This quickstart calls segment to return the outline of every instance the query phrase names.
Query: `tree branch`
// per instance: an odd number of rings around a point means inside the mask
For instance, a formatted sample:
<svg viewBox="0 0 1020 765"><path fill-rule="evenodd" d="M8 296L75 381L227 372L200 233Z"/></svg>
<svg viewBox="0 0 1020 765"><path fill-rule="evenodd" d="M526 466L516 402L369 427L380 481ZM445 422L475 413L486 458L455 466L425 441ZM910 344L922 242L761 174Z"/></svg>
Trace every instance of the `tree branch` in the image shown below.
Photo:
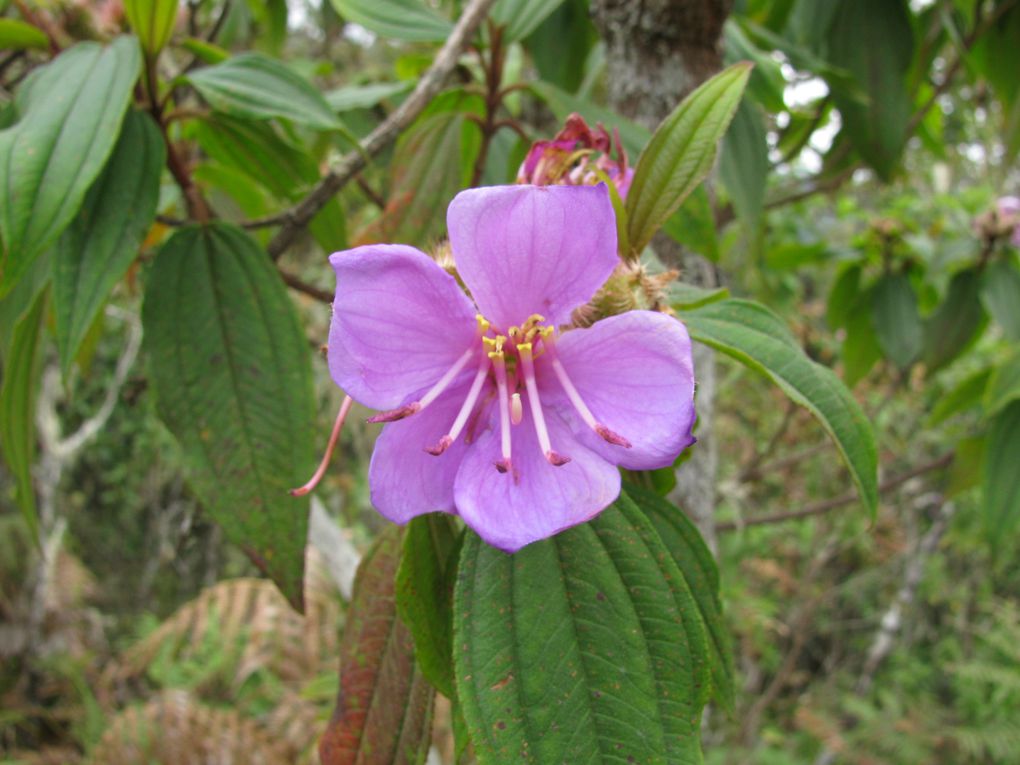
<svg viewBox="0 0 1020 765"><path fill-rule="evenodd" d="M815 503L799 510L752 518L736 522L724 522L716 525L716 532L727 532L752 526L766 525L818 515L851 504L858 499L857 491L850 491L841 495ZM880 484L879 492L883 494L893 490L912 478L949 466L955 456L955 452L949 452L935 460L913 468L901 474L888 479Z"/></svg>
<svg viewBox="0 0 1020 765"><path fill-rule="evenodd" d="M408 98L362 141L358 147L341 158L302 201L281 216L284 222L282 227L266 248L273 259L278 259L289 247L318 211L347 183L366 166L369 160L392 142L421 112L429 102L440 90L495 0L471 0L428 71L424 74Z"/></svg>

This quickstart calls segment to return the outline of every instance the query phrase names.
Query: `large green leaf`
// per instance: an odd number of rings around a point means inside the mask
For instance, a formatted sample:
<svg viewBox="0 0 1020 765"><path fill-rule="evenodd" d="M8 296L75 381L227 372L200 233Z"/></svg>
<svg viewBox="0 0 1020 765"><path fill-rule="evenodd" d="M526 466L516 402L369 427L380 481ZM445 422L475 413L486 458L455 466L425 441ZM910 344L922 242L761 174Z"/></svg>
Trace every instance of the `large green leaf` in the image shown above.
<svg viewBox="0 0 1020 765"><path fill-rule="evenodd" d="M981 274L978 268L971 268L957 273L950 282L946 297L925 323L923 360L931 374L959 357L980 335L987 323L987 318L980 299Z"/></svg>
<svg viewBox="0 0 1020 765"><path fill-rule="evenodd" d="M0 18L0 50L47 49L49 42L46 34L36 27L25 22L14 19Z"/></svg>
<svg viewBox="0 0 1020 765"><path fill-rule="evenodd" d="M722 607L719 595L719 576L715 561L697 529L681 510L654 492L634 486L629 486L624 490L649 519L676 563L692 594L706 630L710 659L710 670L715 699L731 712L734 708L734 664L730 634L722 615Z"/></svg>
<svg viewBox="0 0 1020 765"><path fill-rule="evenodd" d="M829 30L829 58L836 65L850 72L863 88L870 101L866 104L842 91L834 91L833 96L843 120L844 129L864 160L886 181L892 177L907 138L907 130L913 105L907 89L906 74L912 60L913 46L913 32L907 0L842 0Z"/></svg>
<svg viewBox="0 0 1020 765"><path fill-rule="evenodd" d="M300 606L308 515L307 499L291 499L287 490L304 482L311 471L314 401L307 344L288 294L265 252L245 233L227 223L178 229L161 249L147 277L142 319L159 415L180 444L190 480L205 507L226 532L272 578L292 603Z"/></svg>
<svg viewBox="0 0 1020 765"><path fill-rule="evenodd" d="M3 378L0 382L0 440L5 460L15 480L16 499L33 537L38 537L38 524L31 470L35 449L35 404L42 355L40 337L46 292L37 295L32 306L15 327L9 351L3 359Z"/></svg>
<svg viewBox="0 0 1020 765"><path fill-rule="evenodd" d="M189 81L214 109L242 118L259 120L282 118L316 129L325 130L344 129L342 123L321 94L307 81L281 62L258 53L245 53L213 66L202 68L188 75Z"/></svg>
<svg viewBox="0 0 1020 765"><path fill-rule="evenodd" d="M1020 272L1013 258L997 260L987 267L982 277L981 292L981 299L987 311L1000 326L1006 338L1011 341L1020 341Z"/></svg>
<svg viewBox="0 0 1020 765"><path fill-rule="evenodd" d="M885 274L871 290L871 313L878 341L886 357L902 370L908 368L920 353L923 341L923 328L917 304L917 299L908 277L903 274Z"/></svg>
<svg viewBox="0 0 1020 765"><path fill-rule="evenodd" d="M124 12L132 29L138 37L144 51L151 55L157 54L165 47L171 36L176 22L179 8L179 0L124 0Z"/></svg>
<svg viewBox="0 0 1020 765"><path fill-rule="evenodd" d="M154 219L159 193L161 170L165 160L165 147L161 133L153 121L142 112L131 112L125 119L118 142L105 169L88 193L78 214L62 235L55 249L53 281L57 342L62 368L66 376L86 334L113 288L136 257L139 246Z"/></svg>
<svg viewBox="0 0 1020 765"><path fill-rule="evenodd" d="M723 139L720 161L720 174L740 219L750 226L756 226L762 213L767 177L770 168L765 128L760 110L755 104L745 98L741 102L730 126Z"/></svg>
<svg viewBox="0 0 1020 765"><path fill-rule="evenodd" d="M871 425L847 388L831 370L809 359L781 320L765 306L745 300L728 299L680 314L693 339L713 347L772 379L792 400L808 409L831 436L842 455L858 488L863 504L873 515L877 508L877 450Z"/></svg>
<svg viewBox="0 0 1020 765"><path fill-rule="evenodd" d="M686 98L659 126L639 158L627 199L629 238L633 252L640 253L662 225L708 174L715 160L718 143L729 125L745 88L751 69L748 63L733 65L703 84Z"/></svg>
<svg viewBox="0 0 1020 765"><path fill-rule="evenodd" d="M401 556L402 529L389 525L360 564L340 649L340 686L333 716L319 744L322 765L421 765L427 753L430 739L434 692L415 663L413 636L397 614L394 582Z"/></svg>
<svg viewBox="0 0 1020 765"><path fill-rule="evenodd" d="M89 187L100 173L114 145L140 68L140 57L135 39L121 36L106 48L94 43L80 43L62 53L23 85L16 105L21 118L16 124L0 133L0 166L6 168L0 182L0 236L4 242L0 259L0 297L7 293L43 250L53 243L77 212Z"/></svg>
<svg viewBox="0 0 1020 765"><path fill-rule="evenodd" d="M451 516L437 513L416 517L407 526L402 557L396 579L396 605L402 621L409 627L414 637L415 653L421 670L432 685L450 699L455 699L452 654L452 606L458 537Z"/></svg>
<svg viewBox="0 0 1020 765"><path fill-rule="evenodd" d="M10 346L14 332L21 319L31 308L40 292L50 284L52 268L52 251L47 249L32 265L7 296L0 300L0 359L5 356Z"/></svg>
<svg viewBox="0 0 1020 765"><path fill-rule="evenodd" d="M667 220L663 227L663 232L692 251L714 262L718 262L720 255L714 211L704 184L700 184Z"/></svg>
<svg viewBox="0 0 1020 765"><path fill-rule="evenodd" d="M410 81L398 81L345 86L328 92L324 95L331 108L338 112L370 108L387 99L399 97L410 91L415 84Z"/></svg>
<svg viewBox="0 0 1020 765"><path fill-rule="evenodd" d="M562 4L563 0L497 0L490 13L490 18L496 25L505 27L504 35L507 41L516 41L528 36L532 32L553 12Z"/></svg>
<svg viewBox="0 0 1020 765"><path fill-rule="evenodd" d="M383 37L393 39L424 42L440 42L445 40L453 29L452 24L433 10L420 0L331 0L333 7L345 20L354 22Z"/></svg>
<svg viewBox="0 0 1020 765"><path fill-rule="evenodd" d="M858 382L866 377L874 366L882 358L882 351L871 315L871 288L857 295L845 323L845 336L842 348L843 371L846 384L852 388Z"/></svg>
<svg viewBox="0 0 1020 765"><path fill-rule="evenodd" d="M454 654L458 695L480 765L532 763L700 763L699 716L710 688L704 629L686 582L654 528L625 494L591 522L508 555L484 544L474 533L468 533L460 558L454 609Z"/></svg>
<svg viewBox="0 0 1020 765"><path fill-rule="evenodd" d="M929 418L929 424L933 426L938 425L958 413L974 407L981 403L989 384L994 369L986 367L967 376L953 387L940 394Z"/></svg>
<svg viewBox="0 0 1020 765"><path fill-rule="evenodd" d="M997 415L991 426L986 445L983 478L983 506L986 529L993 546L1001 546L1011 540L1020 522L1020 472L1016 470L1017 456L1020 452L1020 401L1014 401Z"/></svg>

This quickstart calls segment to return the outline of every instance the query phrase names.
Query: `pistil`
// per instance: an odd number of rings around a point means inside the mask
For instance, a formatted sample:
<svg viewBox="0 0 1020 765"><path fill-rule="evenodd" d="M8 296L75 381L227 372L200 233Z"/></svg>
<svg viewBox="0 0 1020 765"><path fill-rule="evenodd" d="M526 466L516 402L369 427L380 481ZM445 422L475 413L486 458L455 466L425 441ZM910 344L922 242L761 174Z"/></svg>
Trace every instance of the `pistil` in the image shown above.
<svg viewBox="0 0 1020 765"><path fill-rule="evenodd" d="M554 466L560 466L569 462L570 458L555 452L552 448L539 396L535 375L531 342L517 344L518 354L522 364L525 385L539 444L547 461Z"/></svg>

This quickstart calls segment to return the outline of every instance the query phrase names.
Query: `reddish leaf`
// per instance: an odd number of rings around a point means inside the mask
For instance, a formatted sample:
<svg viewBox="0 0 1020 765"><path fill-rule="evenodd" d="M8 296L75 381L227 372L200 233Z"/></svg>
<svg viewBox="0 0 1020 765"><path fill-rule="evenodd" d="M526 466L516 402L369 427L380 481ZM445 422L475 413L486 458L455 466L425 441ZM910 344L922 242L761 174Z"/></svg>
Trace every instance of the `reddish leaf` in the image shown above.
<svg viewBox="0 0 1020 765"><path fill-rule="evenodd" d="M391 525L380 537L360 566L340 651L340 686L336 709L319 746L322 765L392 765L423 762L430 740L434 692L415 663L413 637L396 613L394 583L401 556L403 530Z"/></svg>

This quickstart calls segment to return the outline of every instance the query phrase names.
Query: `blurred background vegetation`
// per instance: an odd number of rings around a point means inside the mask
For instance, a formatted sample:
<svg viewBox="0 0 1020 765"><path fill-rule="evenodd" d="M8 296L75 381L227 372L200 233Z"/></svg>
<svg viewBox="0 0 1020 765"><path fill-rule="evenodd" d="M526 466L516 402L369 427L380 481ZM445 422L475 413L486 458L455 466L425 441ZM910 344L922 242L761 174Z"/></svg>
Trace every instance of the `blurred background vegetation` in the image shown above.
<svg viewBox="0 0 1020 765"><path fill-rule="evenodd" d="M750 91L723 145L718 174L667 228L680 243L708 259L715 277L734 295L754 297L780 314L811 358L838 370L875 426L880 450L881 507L873 523L861 510L836 450L810 416L746 366L718 359L714 435L718 455L713 518L727 620L733 633L739 690L734 714L711 708L703 734L708 763L1020 763L1020 510L1015 476L1020 444L1020 266L1010 224L996 200L1020 192L1020 4L1012 0L872 0L868 2L735 0L721 37L725 61L754 60ZM65 380L54 352L46 350L38 403L40 549L15 503L13 475L0 471L0 756L8 763L316 763L315 743L334 705L339 632L357 555L383 523L369 505L365 474L376 428L353 416L313 514L305 615L300 617L206 517L184 481L174 442L156 416L138 348L139 295L133 269L117 288ZM468 183L511 183L530 141L552 136L570 111L619 129L635 160L642 129L608 108L615 93L605 47L584 0L565 0L526 37L504 50L500 131L485 133L485 57L464 55L452 86L339 197L336 219L285 257L311 348L327 337L328 310L314 293L333 289L322 249L379 240L430 244L440 240L449 198ZM320 88L351 134L323 135L188 116L202 101L180 105L179 138L195 146L195 178L223 218L251 220L301 198L326 162L391 114L433 59L434 40L387 39L354 0L188 0L163 64L171 74L231 51L256 50L281 59ZM25 19L63 40L109 38L125 25L118 0L17 0L0 4L5 19ZM10 95L46 51L14 47L0 54L0 100ZM322 363L315 368L320 412L317 441L323 443L340 398ZM180 213L180 193L165 183L153 243ZM450 762L449 718L439 710L436 761ZM456 2L433 3L435 13L456 16Z"/></svg>

